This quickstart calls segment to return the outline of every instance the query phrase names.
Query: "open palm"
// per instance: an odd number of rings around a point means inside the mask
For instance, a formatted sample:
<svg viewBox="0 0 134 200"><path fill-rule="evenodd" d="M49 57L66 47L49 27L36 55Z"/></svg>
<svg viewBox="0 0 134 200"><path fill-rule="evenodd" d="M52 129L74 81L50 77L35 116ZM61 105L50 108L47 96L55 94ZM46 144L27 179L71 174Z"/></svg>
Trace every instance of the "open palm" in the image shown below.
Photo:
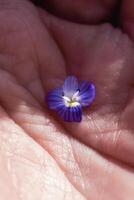
<svg viewBox="0 0 134 200"><path fill-rule="evenodd" d="M134 51L133 40L134 36L133 21L134 17L133 14L134 3L130 0L124 0L120 13L120 22L122 29L112 27L109 23L100 23L111 17L117 2L113 0L99 2L97 1L85 1L79 0L77 4L70 1L51 0L48 7L52 6L51 10L55 9L55 15L59 14L59 18L52 15L44 9L40 7L36 7L33 3L25 0L0 0L0 200L24 200L64 200L78 199L99 200L134 200L134 176L133 172L134 162L134 125L133 121L134 117ZM55 113L49 111L45 102L45 96L49 90L60 84L68 74L76 75L78 78L91 81L96 85L96 99L90 108L85 110L83 114L83 121L80 123L63 123ZM66 20L62 19L63 15Z"/></svg>

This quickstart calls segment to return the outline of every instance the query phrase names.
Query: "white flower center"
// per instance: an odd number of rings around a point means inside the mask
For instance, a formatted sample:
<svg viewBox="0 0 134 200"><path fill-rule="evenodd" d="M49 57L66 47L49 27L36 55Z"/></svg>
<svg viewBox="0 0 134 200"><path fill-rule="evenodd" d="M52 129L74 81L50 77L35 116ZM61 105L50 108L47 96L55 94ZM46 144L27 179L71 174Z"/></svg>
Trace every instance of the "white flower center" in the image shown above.
<svg viewBox="0 0 134 200"><path fill-rule="evenodd" d="M71 97L63 96L64 101L65 105L65 106L70 107L75 107L80 105L79 100L79 91L75 92L77 93L73 93L75 94Z"/></svg>

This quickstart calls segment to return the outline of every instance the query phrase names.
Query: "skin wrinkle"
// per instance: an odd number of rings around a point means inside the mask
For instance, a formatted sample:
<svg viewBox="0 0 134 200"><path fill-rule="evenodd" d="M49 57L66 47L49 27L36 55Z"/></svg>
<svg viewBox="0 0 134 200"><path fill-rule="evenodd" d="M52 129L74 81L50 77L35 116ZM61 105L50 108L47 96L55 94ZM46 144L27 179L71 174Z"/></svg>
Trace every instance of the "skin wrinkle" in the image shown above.
<svg viewBox="0 0 134 200"><path fill-rule="evenodd" d="M35 110L35 107L36 109L35 104L31 105L31 102L27 102L28 104L29 105L30 105L32 109L33 106ZM21 101L21 99L17 97L17 99L20 99ZM14 111L14 107L13 110L12 111ZM13 83L15 83L14 81ZM38 106L37 108L39 108ZM11 111L11 107L10 110ZM14 95L14 97L15 97L15 96ZM25 104L24 103L24 105L25 105ZM28 106L28 107L29 107L29 106Z"/></svg>
<svg viewBox="0 0 134 200"><path fill-rule="evenodd" d="M0 141L1 145L0 146L1 147L1 151L5 149L2 148L2 144L3 144L4 146L7 146L7 145L5 145L5 143L3 143L4 142L4 140L2 140L2 143ZM8 157L9 157L9 154L11 158L11 152L10 153L8 153ZM12 156L15 156L15 152L14 153L12 153ZM9 173L9 170L8 170L8 174L9 174L8 177L9 177L10 173ZM17 196L19 196L20 199L20 196L19 193L17 193L18 195ZM10 129L10 135L12 130ZM14 186L14 184L11 184L11 186ZM14 188L15 190L14 191L16 191L16 188ZM6 151L6 155L7 155L7 151ZM8 140L10 139L8 138ZM7 141L6 141L7 144ZM8 169L10 169L8 168ZM14 132L13 132L14 133ZM26 158L25 159L26 159ZM11 179L12 180L12 179Z"/></svg>
<svg viewBox="0 0 134 200"><path fill-rule="evenodd" d="M121 124L122 116L125 112L127 109L127 108L130 104L133 99L131 97L131 101L130 98L131 94L132 95L134 91L133 87L130 87L128 93L126 100L124 103L123 107L122 111L123 110L120 115L118 124L120 125Z"/></svg>
<svg viewBox="0 0 134 200"><path fill-rule="evenodd" d="M9 160L9 157L12 161L17 159L17 161L19 157L19 162L25 163L27 166L27 164L31 166L41 167L39 166L43 164L41 163L39 163L35 162L29 158L27 158L20 154L18 154L14 151L15 152L11 152L5 149L6 150L6 156L7 154ZM4 151L4 148L2 148L3 149Z"/></svg>
<svg viewBox="0 0 134 200"><path fill-rule="evenodd" d="M121 133L122 133L121 130L118 130L118 131L114 133L113 138L113 145L116 147L114 149L116 155L116 152L118 152L119 146L119 141L118 143Z"/></svg>
<svg viewBox="0 0 134 200"><path fill-rule="evenodd" d="M110 162L108 159L105 165L105 171L104 178L105 176L105 181L102 181L104 182L100 184L103 184L103 187L100 194L98 194L98 200L102 200L105 198L102 196L105 196L105 187L106 187L109 180L108 179L107 172L109 175L109 172L112 176L112 171L113 169L111 167Z"/></svg>
<svg viewBox="0 0 134 200"><path fill-rule="evenodd" d="M50 152L50 150L46 146L43 145L43 147L45 147L46 150L50 153L52 154L52 152ZM27 123L25 122L25 125L24 122L22 122L22 120L21 120L21 123L23 123L23 125L22 126L25 127L26 125L30 123L28 122ZM65 169L65 167L62 166L61 164L58 162L58 165L60 166L61 169ZM70 173L68 168L68 172L69 172L70 176L72 175ZM33 124L34 126L37 126L35 123ZM30 124L32 125L33 122L31 122ZM66 162L68 162L69 160L67 159L67 161ZM76 174L72 174L76 176ZM24 129L24 130L27 130L27 129ZM41 142L38 140L38 142ZM55 158L55 156L52 157ZM73 161L73 163L76 163ZM76 172L76 170L74 172ZM78 174L78 171L77 174ZM80 178L80 175L79 175ZM70 180L70 177L69 180ZM45 130L45 128L44 129ZM72 154L72 155L74 155ZM67 172L66 173L67 174ZM26 120L27 121L27 120ZM36 140L37 140L37 139ZM48 142L48 141L47 142ZM41 143L40 144L41 144ZM69 156L70 157L70 156ZM63 159L63 158L62 158ZM72 162L72 161L71 161ZM81 173L80 173L81 174ZM69 176L69 175L68 175ZM77 187L76 188L77 188Z"/></svg>
<svg viewBox="0 0 134 200"><path fill-rule="evenodd" d="M114 130L108 130L108 129L102 132L101 130L101 137L100 134L96 132L97 140L95 138L92 142L92 143L91 147L96 149L96 146L98 146L97 150L102 152L106 152L106 147L103 142L104 138L103 140L105 134L111 134L109 133L113 134L111 133L116 132L118 133L118 129L117 128ZM116 141L114 144L114 146L117 148L114 148L114 155L115 155L118 148L118 144L117 146L118 142L117 142L119 139L118 135ZM88 144L89 147L91 145L86 142L85 141L84 139L84 142L82 138L82 141L81 138L78 137L81 142L83 142ZM92 141L92 136L90 133L90 135ZM110 152L110 150L108 147L108 152ZM102 137L102 140L99 138ZM124 129L120 130L120 131L124 131L122 130ZM84 136L83 136L84 138L86 137ZM115 138L114 136L113 140Z"/></svg>
<svg viewBox="0 0 134 200"><path fill-rule="evenodd" d="M101 133L102 136L102 140L100 137L100 134L99 136L97 135L98 136L99 140L98 141L98 145L97 144L97 140L93 140L92 141L92 136L91 134L92 147L96 149L96 146L98 146L97 151L98 150L102 152L105 152L106 150L106 145L104 141L105 137L104 138L105 135L103 134L109 133L110 135L110 131L112 135L112 131L113 132L117 131L118 134L118 129L116 129L114 130L109 131L111 130L107 130L104 132L101 131L102 135ZM116 151L118 151L116 149L119 149L116 147L117 143L116 143L113 145L117 148L113 148L116 150L114 150L114 155L116 155ZM118 140L117 138L118 142L119 140L118 136L117 135ZM123 130L122 128L122 131L125 131L125 129ZM119 146L121 145L119 141ZM110 149L108 151L110 154ZM126 161L122 161L125 163L126 163ZM82 139L80 138L79 138L80 140ZM90 146L89 143L88 146ZM120 128L119 130L121 131ZM95 133L97 134L97 132ZM93 142L95 141L95 143ZM85 136L84 137L85 139ZM132 165L133 167L133 164Z"/></svg>
<svg viewBox="0 0 134 200"><path fill-rule="evenodd" d="M35 110L35 108L41 110L41 108L39 104L36 102L35 104L35 100L33 104L30 103L32 102L27 100L29 99L25 99L24 102L27 101L27 102L30 107L34 107ZM14 78L14 77L11 79L9 79L13 81L10 83L13 83L14 86L16 82L17 85L18 81L17 79L17 82ZM14 99L17 98L17 100L21 101L21 98L17 95L18 96L14 96L17 94L13 94ZM26 90L26 92L25 92L22 94L27 93L27 90L25 88L22 90ZM33 94L30 94L31 98L35 98L34 99L36 98L31 95ZM9 97L12 97L12 95L9 96L9 93L8 95L9 99L12 99ZM5 74L8 75L10 74L4 72L4 76ZM22 89L22 87L22 86L18 84L21 89ZM11 112L11 107L9 108L10 110ZM13 108L12 108L13 110L15 109ZM11 77L10 75L9 78ZM25 103L24 105L26 105ZM22 106L22 103L21 104Z"/></svg>
<svg viewBox="0 0 134 200"><path fill-rule="evenodd" d="M18 84L24 87L24 83L23 85L21 81L17 79ZM16 79L14 74L13 73L9 73L12 74L13 78ZM29 91L27 88L27 87L24 88L28 91ZM6 72L4 69L2 70ZM36 98L35 95L34 97ZM32 96L32 93L31 94Z"/></svg>
<svg viewBox="0 0 134 200"><path fill-rule="evenodd" d="M74 162L74 161L75 159L74 160L70 159L72 160L68 159L72 156L69 155L68 157L64 158L63 159L63 155L61 158L63 163L64 163L63 160L67 161L66 162L66 164L62 164L60 160L59 163L56 158L55 154L52 153L50 149L46 147L46 145L43 145L42 144L42 138L40 141L38 138L38 141L41 145L42 146L44 147L45 146L45 148L50 153L54 159L56 159L57 162L60 167L63 171L67 171L65 173L70 181L72 179L70 178L72 175L80 179L81 181L81 174L82 176L79 166L77 162ZM67 170L65 166L66 166L67 163L67 166L70 162L71 160L71 162L74 166L74 163L75 163L76 167L77 166L79 167L76 169L75 169L74 173L72 170L72 173L69 169ZM47 141L45 137L45 144L49 143L48 142L48 138ZM73 153L70 154L74 157L72 158L75 158L73 154ZM63 150L65 147L62 147ZM78 172L79 170L80 174ZM85 183L81 184L84 185L84 184ZM60 146L61 148L61 143ZM83 191L82 193L84 194ZM69 172L69 176L68 174ZM26 126L26 123L25 124ZM56 145L57 147L57 144ZM58 156L59 158L59 155ZM77 174L76 172L77 171Z"/></svg>
<svg viewBox="0 0 134 200"><path fill-rule="evenodd" d="M97 124L97 122L96 124L94 119L93 121L93 117L89 115L87 115L87 120L86 118L87 123L89 120L91 124L92 122L95 128L96 132L95 134L96 134L97 137L97 132L100 132L101 130ZM86 117L86 116L85 115L85 117Z"/></svg>
<svg viewBox="0 0 134 200"><path fill-rule="evenodd" d="M40 144L44 149L45 147L45 149L49 154L50 155L54 158L55 158L49 150L49 149L44 146L45 145L42 146L41 142ZM57 160L55 160L58 165L62 171L64 171L62 165L61 166ZM28 129L24 128L23 123L21 127L24 131L28 131L26 130ZM31 137L33 138L31 139L34 139L36 141L34 137L33 136L32 137L30 133L31 131L27 134ZM71 180L71 184L77 189L77 188L72 182ZM16 122L18 126L18 123L15 119L15 124ZM67 179L70 180L70 179L67 175ZM21 122L22 122L22 121L21 120ZM24 123L24 125L25 125L25 124ZM65 174L66 174L66 173L65 172Z"/></svg>
<svg viewBox="0 0 134 200"><path fill-rule="evenodd" d="M113 131L117 131L118 129L117 124L115 128L111 130L111 128L108 128L104 131L101 127L100 125L100 127L96 125L98 124L94 122L96 121L94 120L92 120L93 125L94 123L95 128L92 130L91 130L93 134L102 133L103 135L109 132ZM89 122L88 118L89 117L85 118L85 121L88 126L88 128L90 128L89 123L87 122ZM94 119L91 117L90 115L90 119ZM91 123L90 122L90 124L91 124Z"/></svg>
<svg viewBox="0 0 134 200"><path fill-rule="evenodd" d="M39 58L38 55L37 51L35 51L36 49L36 43L35 43L30 30L30 27L27 23L27 21L23 21L27 28L28 32L30 36L29 38L31 39L31 42L33 46L33 48L35 52L35 53L34 53L36 56L36 61L38 64L40 66ZM38 73L38 77L35 78L41 81L40 82L40 83L43 87L43 84L39 71L37 67L36 68ZM22 14L22 20L23 18L23 12ZM41 68L39 66L39 69Z"/></svg>
<svg viewBox="0 0 134 200"><path fill-rule="evenodd" d="M64 59L65 70L66 68L65 74L67 74L67 63L66 65L67 61L67 60L63 50L59 42L52 31L51 32L49 27L52 25L50 25L52 22L51 18L48 23L47 21L47 23L43 20L42 15L41 13L45 11L41 8L40 7L38 13L41 19L43 24L45 24L45 25L47 28L47 30L51 37L52 37L56 44L59 49L62 56L63 61Z"/></svg>
<svg viewBox="0 0 134 200"><path fill-rule="evenodd" d="M114 139L113 139L113 145L115 146L115 154L117 152L119 147L118 146L119 146L119 143L118 143L121 134L121 131L119 126L120 126L121 116L123 114L120 112L119 117L118 117L118 122L117 122L117 131L115 132L115 137L113 137ZM123 107L127 103L124 103ZM124 108L122 112L124 111ZM126 99L127 99L127 98ZM126 101L127 101L127 100Z"/></svg>
<svg viewBox="0 0 134 200"><path fill-rule="evenodd" d="M21 156L19 151L18 153L16 149L15 149L15 152L14 150L12 154L9 150L8 156L9 155L12 156L10 155L14 156L13 155L17 157L18 156L22 158L25 159L33 164L36 164L37 166L37 163L33 162L34 161L30 159L32 158L25 158L22 154ZM6 142L4 143L4 147L5 147L9 146L7 145L11 143L14 141L11 142L11 136L9 137L7 137L3 140L2 141L4 142L6 138ZM12 134L18 134L13 132L15 131L10 130L12 129L10 128L7 133L6 129L7 131L7 127L5 127L5 130L3 129L4 132L6 132L6 134L9 134L10 132L10 136ZM14 123L17 127L18 125L14 120L12 126ZM23 131L23 128L19 126L18 128L22 131ZM40 162L40 164L38 159L38 161L38 166L39 164L41 165L44 164ZM3 150L4 152L4 148L3 149L1 144L2 151ZM20 155L16 154L19 153L19 154ZM7 149L6 151L8 151ZM15 141L14 142L15 144Z"/></svg>
<svg viewBox="0 0 134 200"><path fill-rule="evenodd" d="M74 169L71 174L69 171L68 169L68 171L71 177L72 174L75 178L76 176L76 180L79 179L81 180L82 189L85 190L84 181L82 173L78 163L75 157L75 155L71 141L70 140L70 144L71 154L73 158L73 162L71 159L71 161L73 164L73 166L75 162L75 164L77 169L76 169ZM70 163L70 159L67 158L66 162L68 163L68 160ZM76 170L77 170L77 172L76 174ZM85 193L83 192L82 192L83 194ZM77 184L77 181L76 182Z"/></svg>
<svg viewBox="0 0 134 200"><path fill-rule="evenodd" d="M90 187L92 183L91 183L87 181L88 177L90 177L90 172L91 174L90 170L90 166L87 165L87 161L86 159L84 164L82 161L82 165L81 164L81 160L80 161L79 157L81 153L81 148L78 143L76 144L75 142L76 146L73 147L73 151L75 156L75 158L79 166L80 166L81 165L81 170L82 176L84 180L85 178L85 182L84 184L85 188L84 188L86 192L86 190L90 190ZM89 149L91 152L88 151L89 156L86 157L88 157L87 159L91 161L92 157L94 157L95 151L93 150L94 151L93 153L91 149ZM89 191L89 196L88 194L87 199L93 199L91 198L92 194L91 196ZM79 150L78 152L76 151L78 148ZM98 199L97 197L96 199Z"/></svg>
<svg viewBox="0 0 134 200"><path fill-rule="evenodd" d="M19 13L20 15L19 19L21 19L21 22L23 18L23 23L24 23L28 32L28 34L31 36L29 38L31 39L31 43L33 46L34 51L35 51L34 55L36 55L36 63L40 64L39 63L39 60L38 55L36 50L35 52L36 47L35 43L32 36L34 35L31 34L30 27L29 25L28 25L26 20L24 21L23 17L23 13L21 8ZM43 87L42 80L39 74L40 74L37 67L36 68L38 73L37 74L38 78L37 76L36 79L40 80L40 83ZM31 82L31 80L29 84L27 82L28 86Z"/></svg>
<svg viewBox="0 0 134 200"><path fill-rule="evenodd" d="M31 31L29 31L29 27L31 26L28 25L26 20L24 21L23 19L23 22L25 25L27 29L28 33L29 36L30 34L30 37L29 37L31 40L32 46L33 44L33 48L35 51L36 47L36 46L34 42L32 41L34 41L32 37ZM39 63L39 61L38 54L36 54L36 50L34 54L36 55L36 59L37 61L35 62ZM21 19L20 22L22 21L23 17L23 14L19 12L20 17L18 18ZM40 80L43 80L38 77L36 77L36 79ZM22 8L20 11L22 12ZM39 76L39 71L38 74ZM26 86L25 88L27 89ZM41 85L43 85L42 83ZM35 64L35 66L36 66L36 65ZM31 81L30 82L31 84ZM41 81L41 82L42 82L43 81ZM21 84L22 86L22 83ZM28 83L27 82L27 84L28 84ZM23 83L23 85L24 85L24 84Z"/></svg>
<svg viewBox="0 0 134 200"><path fill-rule="evenodd" d="M114 147L115 154L118 148L118 142L121 131L119 128L119 125L120 117L117 119L119 119L117 123L116 124L116 129L114 130L112 130L113 134L114 132L113 137L113 145L115 148ZM104 135L106 132L106 131L101 133L103 134L101 135ZM109 131L107 131L109 133L112 131L110 129Z"/></svg>
<svg viewBox="0 0 134 200"><path fill-rule="evenodd" d="M84 59L82 56L81 53L78 52L78 56L80 53L81 56L78 57L77 55L77 58L74 60L78 60L76 61L80 63L79 64L74 62L70 57L71 56L67 55L67 53L65 49L64 50L62 46L64 45L61 45L62 51L65 56L63 57L65 57L67 61L67 65L65 66L69 66L68 67L68 71L66 67L67 73L68 75L69 73L73 74L78 75L78 77L84 80L85 78L86 80L86 76L82 76L82 73L81 76L78 70L78 74L76 74L76 71L75 73L69 69L70 68L72 67L70 66L77 66L77 65L82 67L83 63L82 63ZM50 28L55 35L55 39L57 36L57 40L59 40L58 34L55 32L55 34L53 28L50 27ZM54 25L53 26L54 28ZM86 55L86 52L85 53ZM80 71L81 73L81 70Z"/></svg>
<svg viewBox="0 0 134 200"><path fill-rule="evenodd" d="M117 150L118 152L119 144L118 142L121 135L122 134L122 130L120 129L121 119L122 121L122 116L125 111L125 110L129 104L128 101L130 92L129 91L126 99L126 103L125 101L123 106L124 108L122 110L122 112L121 110L118 118L117 129L116 133L115 131L115 136L113 138L113 144L115 147L115 154Z"/></svg>
<svg viewBox="0 0 134 200"><path fill-rule="evenodd" d="M120 194L121 189L123 188L125 189L121 192L125 191L126 193L127 191L131 193L129 195L128 193L128 199L130 196L130 199L133 198L133 191L132 193L133 186L131 187L128 186L130 185L126 183L130 180L130 183L133 183L133 178L131 179L128 174L127 176L127 171L121 172L122 171L118 169L115 173L115 171L113 171L113 176L118 176L113 178L114 181L115 179L115 184L113 184L113 190L117 188L119 189L118 194L116 190L114 195L112 192L114 192L109 190L108 191L109 187L106 188L106 193L105 191L104 198L109 194L108 199L114 198L114 197L118 199L121 196L123 199L122 193ZM99 170L98 164L97 163L95 167L95 162L98 161L98 157L92 157L92 161L91 163L90 157L83 159L84 153L78 156L80 160L84 159L83 160L80 166L81 166L81 170L83 170L84 163L86 166L86 159L90 159L89 160L87 163L89 168L90 170L92 164L92 168L96 167L97 169L93 171L96 175L97 177L91 177L89 172L85 170L86 171L85 174L89 175L89 176L86 176L84 181L85 185L89 186L91 185L88 185L91 180L91 183L89 184L96 184L96 190L98 193L98 195L100 190L100 194L103 189L105 187L101 188L101 181L97 179L100 177L101 179L101 171L98 172L98 176L97 175L97 170ZM59 138L59 145L62 140L60 140L60 136L55 131L55 134L51 135L51 137L56 136L57 138L56 137L49 147L50 156L52 150L54 154L54 150L53 146L54 146L56 142L55 141L56 139L58 140ZM110 125L110 122L112 125L112 118L108 123L108 120L105 121L106 124ZM100 197L95 196L97 194L95 193L93 197L93 198L90 199L94 199L98 198ZM102 173L102 177L103 175L103 170L102 168L106 166L102 164L101 167ZM6 104L8 104L8 100L5 104L5 106L7 110L8 108L9 105L7 105ZM106 183L106 185L111 184L108 186L112 185L110 181L107 179L108 181L108 183ZM48 133L45 133L45 135L50 135L49 131L51 131L50 128L49 129ZM34 127L30 127L35 131L37 132L38 126L36 130L34 128ZM59 161L58 154L57 157L53 157L58 161ZM90 195L90 186L87 194L88 195ZM103 142L104 146L108 144L107 142ZM11 101L11 105L10 106L15 107L16 107L16 105L14 106ZM85 149L84 148L82 149L81 145L80 145L81 143L79 144L81 149L81 151ZM23 94L20 98L19 102L21 101L21 97L23 100ZM127 198L127 195L125 194L124 193L124 198ZM81 130L81 137L83 136L83 132ZM111 140L112 143L109 144L113 146L113 141L113 140ZM44 146L46 145L49 145L46 140L46 142ZM108 178L110 179L109 174L107 174L107 178ZM31 130L31 134L34 134L33 130L32 132ZM114 167L118 168L118 164ZM3 99L7 97L6 96L4 93L5 97L4 96ZM41 113L44 115L46 115L46 113ZM48 117L52 114L48 113L50 114L46 117ZM19 104L17 104L19 110ZM101 126L105 127L104 126L103 123ZM73 138L72 140L72 146L73 144ZM111 154L112 150L112 148L110 151ZM123 37L122 41L122 43L124 39ZM14 115L15 113L17 111L14 111ZM128 135L129 137L129 133L125 135ZM127 139L126 143L128 141L128 137ZM38 143L39 143L37 140L35 141ZM74 149L75 147L75 142L74 144ZM106 174L106 169L104 174ZM53 120L52 123L55 123ZM48 124L51 126L51 123ZM110 164L113 165L113 162ZM28 111L24 110L27 112L30 112ZM23 118L23 114L22 112L22 116ZM38 122L38 118L37 116L37 120ZM45 123L49 123L47 122L45 121ZM113 130L114 132L114 128L113 126ZM124 147L125 149L125 145L124 143ZM66 168L69 170L71 169ZM73 30L71 29L70 29L71 31ZM98 61L101 62L101 61L102 60ZM42 136L44 134L43 132ZM51 138L52 141L53 138ZM88 145L89 147L91 146L89 145ZM114 154L113 158L115 156ZM70 157L69 160L71 160ZM105 160L107 160L106 157ZM123 176L123 178L120 177ZM13 114L13 109L12 112ZM101 119L101 114L100 117ZM56 123L58 124L57 121ZM108 125L107 128L108 130ZM60 133L63 134L65 133ZM75 134L74 137L75 139ZM68 153L67 149L66 150ZM62 171L64 170L63 168ZM105 181L107 182L106 180L103 181ZM88 183L85 182L87 181ZM110 194L111 191L111 196ZM72 192L71 194L73 195ZM122 48L124 48L123 46ZM19 114L18 112L17 114ZM111 118L111 116L109 117ZM60 128L59 126L58 128ZM62 146L61 148L63 148ZM128 153L130 153L129 151ZM130 175L132 175L131 173ZM116 181L117 179L117 183ZM97 184L98 182L98 186ZM119 196L117 195L119 194ZM101 43L100 44L101 46ZM27 101L27 98L26 99ZM106 110L107 112L107 109ZM10 114L10 111L9 112ZM103 119L103 116L102 117ZM105 135L106 137L106 134ZM90 138L90 135L89 136ZM130 139L131 141L131 138ZM40 141L41 143L41 140ZM62 144L63 146L63 143ZM95 148L96 150L96 147ZM102 195L103 197L103 194Z"/></svg>
<svg viewBox="0 0 134 200"><path fill-rule="evenodd" d="M24 157L24 155L22 158L22 155L18 155L15 153L13 153L12 156L13 160L12 158L12 163L15 159L16 161L16 157L18 162L19 160L19 163L23 163L23 166L25 163L26 166L35 167L36 165L36 170L37 174L39 170L39 173L42 169L44 172L45 167L44 169L44 165L41 165L40 167L40 163L37 163L36 161L36 163L31 160ZM11 155L10 153L10 157L11 159ZM14 170L13 167L12 170ZM38 166L38 170L37 168ZM17 185L19 185L18 183ZM15 172L14 173L15 175Z"/></svg>
<svg viewBox="0 0 134 200"><path fill-rule="evenodd" d="M23 130L24 130L22 127L20 128ZM26 160L27 160L27 159L26 158ZM31 161L30 160L30 162L31 162ZM55 186L54 185L54 187L55 187Z"/></svg>
<svg viewBox="0 0 134 200"><path fill-rule="evenodd" d="M79 171L80 171L80 175L82 180L81 181L81 187L83 191L81 191L84 196L84 191L86 194L86 186L84 182L84 174L80 168L79 161L78 162L79 158L78 160L77 156L75 152L75 148L74 150L72 142L70 142L72 149L73 155L78 167ZM76 175L75 174L75 176L76 176Z"/></svg>
<svg viewBox="0 0 134 200"><path fill-rule="evenodd" d="M8 177L11 177L11 174L9 170L5 171L8 172L6 174L8 178L9 181L10 179L10 184L11 182L10 186L12 189L13 193L15 193L15 195L17 198L20 197L19 193L18 193L16 188L14 184L11 183L13 183L13 179ZM0 170L1 172L1 168ZM5 167L6 169L6 166ZM18 198L18 200L19 200L19 199Z"/></svg>
<svg viewBox="0 0 134 200"><path fill-rule="evenodd" d="M80 168L78 160L77 162L77 157L75 153L75 151L71 142L70 142L73 154L73 156L77 164L78 168L79 169L82 181L81 186L82 184L82 188L85 192L86 190L86 189L84 181L84 177L81 169Z"/></svg>
<svg viewBox="0 0 134 200"><path fill-rule="evenodd" d="M12 173L13 168L11 166L11 161L8 157L7 162L7 170L8 176L9 178L9 174L12 178L11 179L13 184L12 184L14 188L14 192L15 190L18 197L20 196L18 192L17 191L17 186L18 184L17 183L16 176L14 172Z"/></svg>
<svg viewBox="0 0 134 200"><path fill-rule="evenodd" d="M58 48L58 44L57 43L54 39L54 38L51 37L54 42L56 42L54 44L56 45L56 49L57 48L60 53L61 58L62 57L62 53L63 52L59 51L61 49ZM64 64L62 65L65 65L65 62L63 58L62 60ZM50 33L48 29L47 28L47 32ZM56 82L58 81L56 80L55 78ZM49 81L50 83L50 78ZM51 34L49 35L51 36ZM38 55L38 57L39 57L39 56ZM60 78L61 78L61 77L60 76ZM45 89L46 89L46 88L45 87Z"/></svg>

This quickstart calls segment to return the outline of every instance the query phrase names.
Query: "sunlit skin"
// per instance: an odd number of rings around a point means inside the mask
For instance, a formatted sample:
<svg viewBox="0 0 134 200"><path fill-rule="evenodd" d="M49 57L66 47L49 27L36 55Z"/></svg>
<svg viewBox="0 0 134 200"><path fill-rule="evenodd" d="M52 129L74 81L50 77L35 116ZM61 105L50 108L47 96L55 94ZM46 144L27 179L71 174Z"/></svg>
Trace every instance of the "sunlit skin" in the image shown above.
<svg viewBox="0 0 134 200"><path fill-rule="evenodd" d="M32 2L27 0L0 0L0 200L65 200L134 200L134 100L134 11L134 0L123 0L119 6L116 0L103 1L81 0L76 1L66 0L49 0L49 6L46 6L46 1L42 2L40 8ZM59 116L48 108L44 100L48 92L55 87L61 85L68 74L73 74L81 80L85 80L93 82L96 88L96 96L95 100L90 108L85 108L83 115L82 123L67 123L60 119ZM114 20L116 28L110 23ZM50 9L47 12L45 6Z"/></svg>

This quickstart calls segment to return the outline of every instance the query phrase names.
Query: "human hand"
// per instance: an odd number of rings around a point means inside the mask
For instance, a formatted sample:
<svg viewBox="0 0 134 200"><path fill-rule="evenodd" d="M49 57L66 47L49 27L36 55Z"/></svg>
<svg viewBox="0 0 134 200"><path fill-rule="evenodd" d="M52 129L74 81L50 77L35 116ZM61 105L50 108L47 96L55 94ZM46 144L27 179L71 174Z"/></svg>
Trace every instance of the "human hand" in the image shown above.
<svg viewBox="0 0 134 200"><path fill-rule="evenodd" d="M0 199L3 200L49 200L77 199L100 200L133 200L134 194L134 176L133 172L134 162L134 127L133 123L134 115L133 87L134 81L134 51L133 42L134 38L133 19L133 12L134 4L132 0L124 0L118 11L118 22L118 27L114 28L110 23L101 23L110 21L118 2L110 0L102 4L97 1L78 0L77 3L65 0L62 5L63 0L49 0L49 7L59 18L36 6L31 2L24 0L0 0L0 178ZM60 84L64 79L67 74L72 74L81 79L92 81L96 87L96 99L90 108L85 110L83 114L83 121L80 123L63 123L55 114L48 110L44 101L44 97L50 89Z"/></svg>

